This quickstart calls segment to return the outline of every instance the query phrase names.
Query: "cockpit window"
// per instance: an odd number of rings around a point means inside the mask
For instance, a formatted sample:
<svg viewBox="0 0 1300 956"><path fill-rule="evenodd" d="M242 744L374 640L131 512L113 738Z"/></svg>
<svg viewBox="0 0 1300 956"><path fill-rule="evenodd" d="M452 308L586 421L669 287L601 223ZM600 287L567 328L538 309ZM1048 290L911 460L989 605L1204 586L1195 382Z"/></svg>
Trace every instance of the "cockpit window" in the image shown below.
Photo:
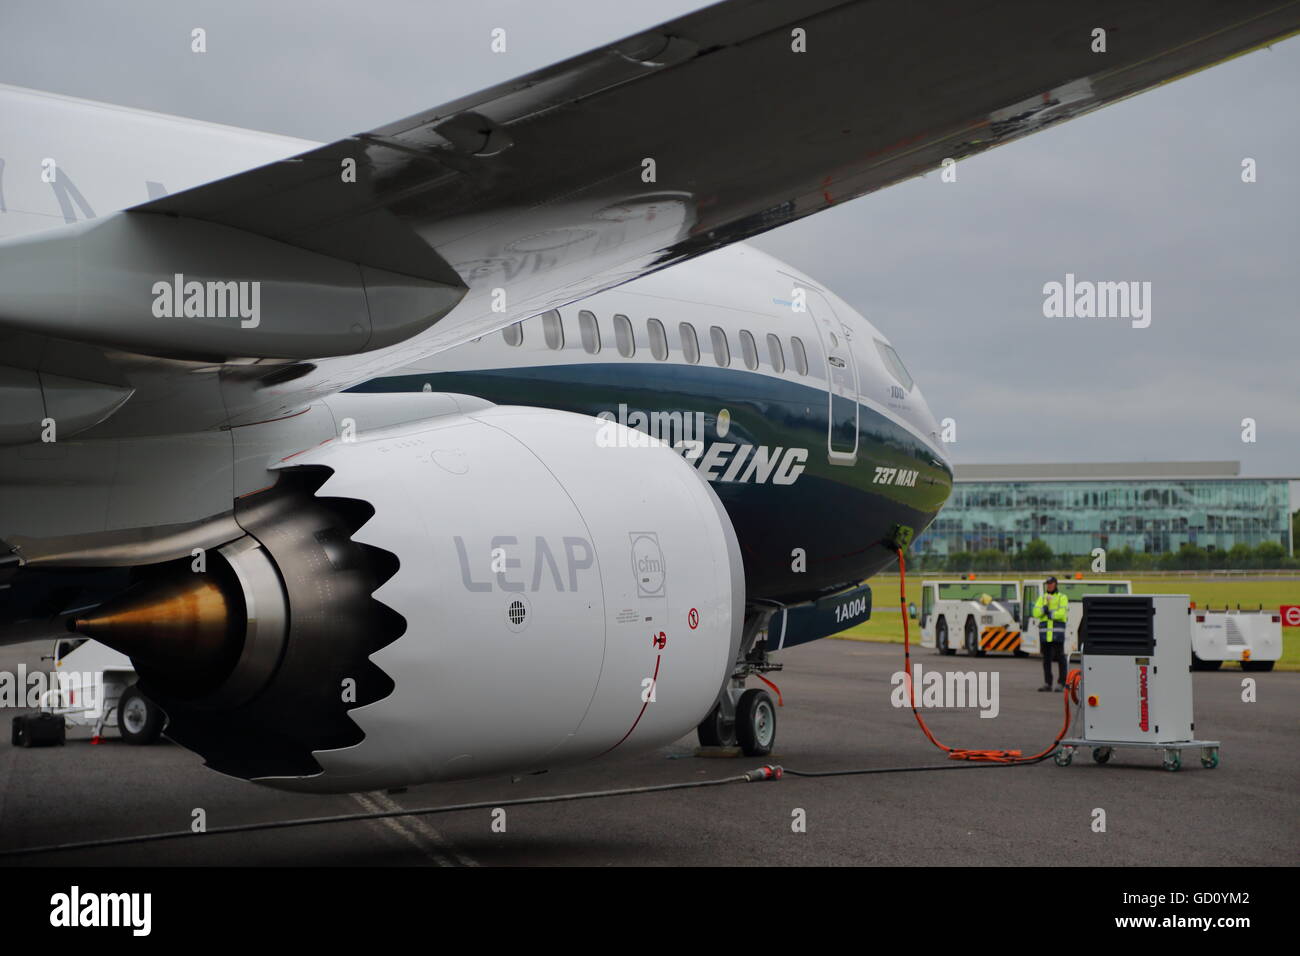
<svg viewBox="0 0 1300 956"><path fill-rule="evenodd" d="M900 384L908 391L912 389L914 382L897 353L892 347L878 340L874 340L877 348L885 365Z"/></svg>

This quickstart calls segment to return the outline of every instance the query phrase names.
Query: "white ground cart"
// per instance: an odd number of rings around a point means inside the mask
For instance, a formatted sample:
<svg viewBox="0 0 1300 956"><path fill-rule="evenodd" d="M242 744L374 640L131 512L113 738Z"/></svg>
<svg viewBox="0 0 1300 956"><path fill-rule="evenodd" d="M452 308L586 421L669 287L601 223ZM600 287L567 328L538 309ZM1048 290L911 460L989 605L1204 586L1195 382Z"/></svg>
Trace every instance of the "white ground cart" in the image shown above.
<svg viewBox="0 0 1300 956"><path fill-rule="evenodd" d="M990 651L1003 651L1022 656L1019 637L1020 587L1016 581L997 580L942 579L922 581L922 602L920 616L921 646L935 649L942 654L954 655L959 645L971 656L983 656Z"/></svg>
<svg viewBox="0 0 1300 956"><path fill-rule="evenodd" d="M150 744L158 739L165 721L162 711L136 688L137 675L128 657L94 640L64 638L56 642L53 657L56 673L102 674L102 702L86 692L85 682L74 682L46 691L41 698L41 711L63 716L66 725L92 727L92 740L99 740L106 726L116 725L123 740L132 744Z"/></svg>
<svg viewBox="0 0 1300 956"><path fill-rule="evenodd" d="M1226 661L1237 661L1244 671L1271 671L1282 652L1282 627L1280 611L1261 609L1257 610L1194 608L1188 609L1191 632L1192 666L1194 670L1216 670Z"/></svg>
<svg viewBox="0 0 1300 956"><path fill-rule="evenodd" d="M1128 595L1092 594L1082 599L1086 630L1083 652L1070 657L1081 673L1075 714L1071 726L1076 735L1062 739L1052 759L1059 766L1069 766L1077 750L1090 748L1094 762L1106 765L1116 749L1148 749L1162 752L1164 770L1179 771L1184 750L1199 751L1202 766L1211 770L1219 765L1219 740L1196 739L1193 709L1193 684L1188 664L1190 637L1186 622L1189 600L1187 595Z"/></svg>

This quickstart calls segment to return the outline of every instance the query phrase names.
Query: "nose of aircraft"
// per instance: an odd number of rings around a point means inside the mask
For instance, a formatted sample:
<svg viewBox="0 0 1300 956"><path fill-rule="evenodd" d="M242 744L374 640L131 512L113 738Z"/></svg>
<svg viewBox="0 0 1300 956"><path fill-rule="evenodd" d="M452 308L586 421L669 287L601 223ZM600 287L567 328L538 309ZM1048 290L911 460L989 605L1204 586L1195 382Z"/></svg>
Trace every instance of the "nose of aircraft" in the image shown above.
<svg viewBox="0 0 1300 956"><path fill-rule="evenodd" d="M952 439L945 433L945 424L938 421L932 412L919 386L915 384L909 396L907 418L918 437L917 455L928 459L922 470L930 493L918 495L917 506L923 515L914 531L918 535L933 522L951 495L954 470L947 453L947 442Z"/></svg>
<svg viewBox="0 0 1300 956"><path fill-rule="evenodd" d="M914 423L925 436L933 446L938 458L947 464L947 457L944 445L945 441L941 425L933 414L919 385L915 385L913 391L912 398L915 404L914 417Z"/></svg>

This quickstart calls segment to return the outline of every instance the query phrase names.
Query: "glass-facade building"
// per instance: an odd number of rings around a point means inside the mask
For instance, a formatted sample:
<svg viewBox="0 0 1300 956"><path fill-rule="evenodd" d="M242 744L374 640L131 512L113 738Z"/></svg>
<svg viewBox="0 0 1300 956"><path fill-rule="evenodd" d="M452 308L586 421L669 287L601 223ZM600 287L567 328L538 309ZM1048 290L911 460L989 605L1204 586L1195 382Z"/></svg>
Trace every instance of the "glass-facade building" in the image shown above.
<svg viewBox="0 0 1300 956"><path fill-rule="evenodd" d="M1014 554L1039 537L1057 554L1085 555L1097 547L1155 553L1176 552L1184 542L1214 550L1228 550L1240 542L1253 548L1266 541L1278 542L1292 555L1290 478L1241 477L1238 462L1118 463L995 465L956 465L952 495L937 519L913 545L916 553L942 555L991 549Z"/></svg>

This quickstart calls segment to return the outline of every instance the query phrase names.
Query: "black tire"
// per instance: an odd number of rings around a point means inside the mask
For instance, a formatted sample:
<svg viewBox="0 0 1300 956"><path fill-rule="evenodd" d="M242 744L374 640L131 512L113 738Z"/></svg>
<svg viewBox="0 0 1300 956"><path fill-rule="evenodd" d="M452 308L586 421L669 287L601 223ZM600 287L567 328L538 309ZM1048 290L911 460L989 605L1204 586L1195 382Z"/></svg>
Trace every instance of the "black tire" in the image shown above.
<svg viewBox="0 0 1300 956"><path fill-rule="evenodd" d="M746 756L763 756L772 752L776 734L776 708L771 696L763 689L750 689L743 693L738 704L735 729L739 743Z"/></svg>
<svg viewBox="0 0 1300 956"><path fill-rule="evenodd" d="M117 709L117 723L122 739L129 744L144 745L154 743L160 735L163 727L164 719L163 712L136 687L132 685L124 691L118 702Z"/></svg>
<svg viewBox="0 0 1300 956"><path fill-rule="evenodd" d="M1241 661L1241 667L1243 671L1255 671L1264 672L1273 671L1275 661Z"/></svg>
<svg viewBox="0 0 1300 956"><path fill-rule="evenodd" d="M734 725L725 723L722 717L720 702L710 712L706 717L697 727L697 737L701 746L706 747L731 747L736 745L736 731Z"/></svg>
<svg viewBox="0 0 1300 956"><path fill-rule="evenodd" d="M936 650L942 655L950 656L956 653L955 649L949 648L948 629L946 619L940 616L936 623Z"/></svg>
<svg viewBox="0 0 1300 956"><path fill-rule="evenodd" d="M1018 647L1012 651L1014 657L1021 658L1027 657L1029 656L1028 652Z"/></svg>
<svg viewBox="0 0 1300 956"><path fill-rule="evenodd" d="M66 725L64 719L48 713L40 712L32 714L19 715L12 719L11 741L14 746L26 748L58 745L63 746L66 741Z"/></svg>
<svg viewBox="0 0 1300 956"><path fill-rule="evenodd" d="M979 632L974 617L968 617L965 626L964 644L966 652L969 656L976 657L981 657L987 653L979 648Z"/></svg>
<svg viewBox="0 0 1300 956"><path fill-rule="evenodd" d="M1196 671L1209 671L1218 670L1222 664L1222 660L1205 660L1198 657L1193 650L1192 657L1192 669Z"/></svg>

